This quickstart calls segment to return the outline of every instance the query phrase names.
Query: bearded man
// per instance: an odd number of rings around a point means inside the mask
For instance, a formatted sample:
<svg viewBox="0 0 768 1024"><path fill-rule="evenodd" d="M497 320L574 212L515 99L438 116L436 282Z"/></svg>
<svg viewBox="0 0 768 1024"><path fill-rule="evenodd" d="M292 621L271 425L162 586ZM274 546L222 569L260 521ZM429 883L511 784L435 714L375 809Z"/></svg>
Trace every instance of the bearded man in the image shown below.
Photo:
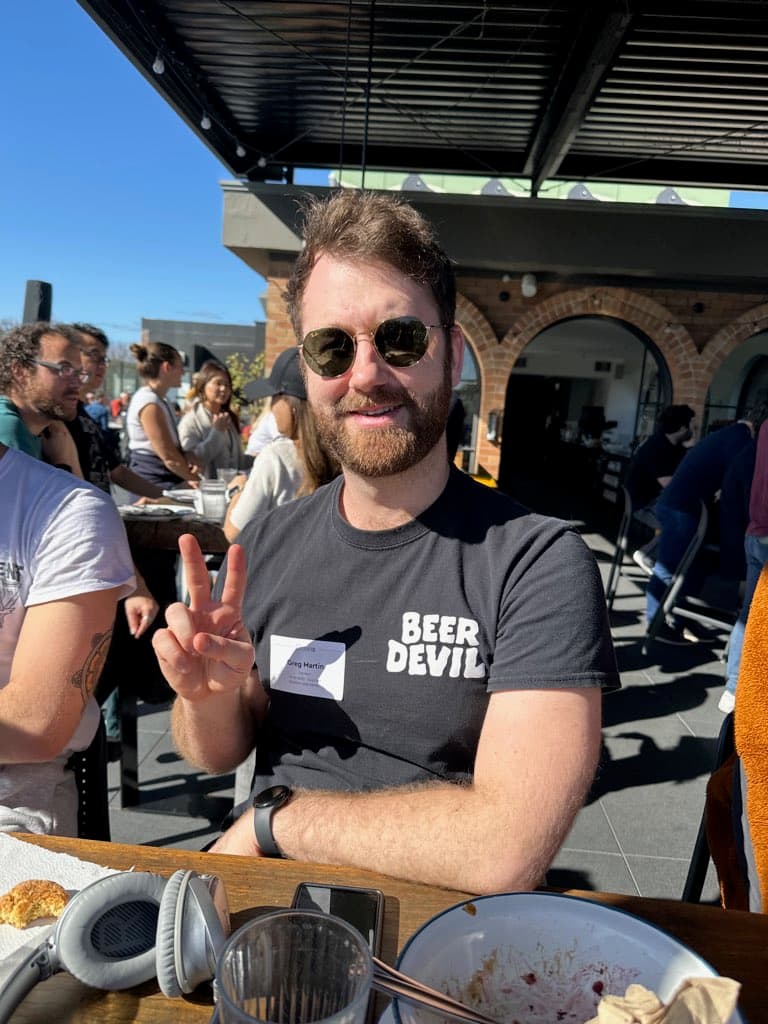
<svg viewBox="0 0 768 1024"><path fill-rule="evenodd" d="M309 207L304 224L304 242L285 295L297 338L307 395L325 443L344 471L334 482L245 526L211 597L205 565L192 537L181 539L191 606L172 605L154 642L165 676L178 694L173 713L174 738L187 759L211 772L228 771L256 749L252 798L212 849L221 852L344 864L477 893L539 885L589 789L599 752L601 690L619 685L599 577L592 555L567 524L531 514L508 497L476 483L448 462L445 432L453 388L459 383L465 339L455 320L455 281L451 264L426 220L392 195L344 191Z"/></svg>
<svg viewBox="0 0 768 1024"><path fill-rule="evenodd" d="M69 326L40 322L14 328L0 337L0 442L38 459L43 459L82 478L76 447L62 421L72 419L76 414L81 385L87 380L87 374L81 367L80 336Z"/></svg>

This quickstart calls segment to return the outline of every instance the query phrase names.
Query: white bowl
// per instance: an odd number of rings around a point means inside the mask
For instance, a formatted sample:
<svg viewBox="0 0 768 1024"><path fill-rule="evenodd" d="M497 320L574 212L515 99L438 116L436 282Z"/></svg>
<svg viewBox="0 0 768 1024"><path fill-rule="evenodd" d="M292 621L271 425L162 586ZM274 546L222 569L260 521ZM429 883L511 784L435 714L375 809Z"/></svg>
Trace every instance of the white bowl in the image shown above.
<svg viewBox="0 0 768 1024"><path fill-rule="evenodd" d="M717 976L711 966L669 934L631 914L588 900L551 893L514 893L479 897L448 909L424 924L407 942L396 964L401 971L465 1002L503 1024L582 1024L594 1016L601 994L623 994L631 983L641 983L666 1001L685 978ZM395 1024L436 1024L436 1016L403 1002L394 1002ZM727 1024L745 1024L736 1011Z"/></svg>

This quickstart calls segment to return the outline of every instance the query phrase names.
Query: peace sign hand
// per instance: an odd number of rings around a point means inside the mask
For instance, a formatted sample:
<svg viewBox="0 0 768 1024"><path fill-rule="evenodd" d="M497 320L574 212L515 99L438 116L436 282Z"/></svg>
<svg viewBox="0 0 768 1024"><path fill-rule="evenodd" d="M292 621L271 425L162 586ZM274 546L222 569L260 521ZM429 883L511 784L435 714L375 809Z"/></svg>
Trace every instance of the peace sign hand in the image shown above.
<svg viewBox="0 0 768 1024"><path fill-rule="evenodd" d="M163 675L174 690L186 700L199 701L218 693L235 690L245 682L253 666L254 654L252 643L242 621L242 606L246 580L246 569L243 548L233 544L228 551L225 583L220 600L212 600L208 569L197 541L192 535L185 534L179 538L179 548L184 566L190 604L174 603L166 611L167 628L158 630L153 639L153 644Z"/></svg>

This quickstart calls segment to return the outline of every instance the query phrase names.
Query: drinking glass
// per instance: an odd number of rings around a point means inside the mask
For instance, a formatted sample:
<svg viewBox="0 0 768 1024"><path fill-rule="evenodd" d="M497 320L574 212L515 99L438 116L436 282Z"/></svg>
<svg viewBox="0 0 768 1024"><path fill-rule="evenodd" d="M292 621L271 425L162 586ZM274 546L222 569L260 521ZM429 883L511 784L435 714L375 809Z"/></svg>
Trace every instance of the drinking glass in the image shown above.
<svg viewBox="0 0 768 1024"><path fill-rule="evenodd" d="M206 480L201 480L198 488L199 502L199 512L205 517L223 524L226 512L226 483L221 480Z"/></svg>
<svg viewBox="0 0 768 1024"><path fill-rule="evenodd" d="M214 987L219 1019L224 1024L364 1024L373 972L370 952L362 934L341 919L321 912L285 910L264 915L247 923L231 936L219 957Z"/></svg>

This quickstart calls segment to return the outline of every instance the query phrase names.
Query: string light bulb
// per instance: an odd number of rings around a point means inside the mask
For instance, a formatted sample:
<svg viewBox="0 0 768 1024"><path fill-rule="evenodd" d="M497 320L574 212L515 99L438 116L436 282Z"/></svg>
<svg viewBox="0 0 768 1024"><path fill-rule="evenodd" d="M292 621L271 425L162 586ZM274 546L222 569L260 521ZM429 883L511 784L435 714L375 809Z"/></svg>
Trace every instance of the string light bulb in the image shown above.
<svg viewBox="0 0 768 1024"><path fill-rule="evenodd" d="M267 160L264 156L260 156L258 159L257 164L259 168L265 168L267 164Z"/></svg>
<svg viewBox="0 0 768 1024"><path fill-rule="evenodd" d="M207 113L204 112L200 121L200 125L203 130L208 131L211 127L211 120Z"/></svg>
<svg viewBox="0 0 768 1024"><path fill-rule="evenodd" d="M238 143L235 151L238 158L242 158L246 156L246 151L242 144Z"/></svg>
<svg viewBox="0 0 768 1024"><path fill-rule="evenodd" d="M152 65L152 69L155 74L159 76L164 74L165 68L165 64L162 55L158 52L154 61Z"/></svg>

